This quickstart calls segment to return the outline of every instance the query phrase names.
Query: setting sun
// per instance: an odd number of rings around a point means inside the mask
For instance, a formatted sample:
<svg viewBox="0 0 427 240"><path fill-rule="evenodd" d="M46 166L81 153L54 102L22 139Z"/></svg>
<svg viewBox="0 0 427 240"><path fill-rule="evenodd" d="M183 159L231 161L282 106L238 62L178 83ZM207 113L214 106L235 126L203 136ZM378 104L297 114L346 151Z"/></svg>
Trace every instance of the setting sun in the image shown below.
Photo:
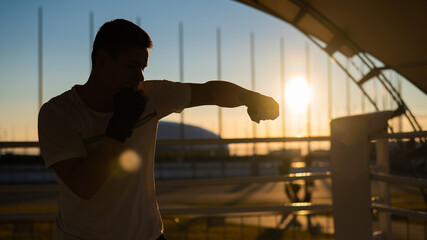
<svg viewBox="0 0 427 240"><path fill-rule="evenodd" d="M286 103L293 112L298 113L302 113L306 110L310 100L311 96L311 94L309 86L305 78L304 78L300 76L295 76L297 77L292 78L288 84L286 85L285 90Z"/></svg>

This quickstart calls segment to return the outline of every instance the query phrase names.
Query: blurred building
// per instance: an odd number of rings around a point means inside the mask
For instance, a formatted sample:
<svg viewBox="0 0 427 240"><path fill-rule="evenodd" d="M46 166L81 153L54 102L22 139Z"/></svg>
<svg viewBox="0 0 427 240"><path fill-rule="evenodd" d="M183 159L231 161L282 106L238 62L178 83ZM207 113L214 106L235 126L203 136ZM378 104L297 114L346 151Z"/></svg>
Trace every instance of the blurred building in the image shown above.
<svg viewBox="0 0 427 240"><path fill-rule="evenodd" d="M190 145L188 146L157 146L156 151L156 158L171 158L188 156L197 157L229 156L229 149L228 145ZM184 124L181 127L181 123L164 121L160 121L158 126L157 137L158 140L173 139L220 139L220 136L206 129L192 125ZM183 131L183 134L180 132Z"/></svg>

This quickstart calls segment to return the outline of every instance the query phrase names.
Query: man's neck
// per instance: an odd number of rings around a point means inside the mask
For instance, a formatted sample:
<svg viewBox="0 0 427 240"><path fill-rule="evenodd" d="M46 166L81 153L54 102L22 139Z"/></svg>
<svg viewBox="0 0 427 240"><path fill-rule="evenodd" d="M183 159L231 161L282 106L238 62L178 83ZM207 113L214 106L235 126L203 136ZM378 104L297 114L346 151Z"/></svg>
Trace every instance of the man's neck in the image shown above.
<svg viewBox="0 0 427 240"><path fill-rule="evenodd" d="M109 112L113 111L113 95L109 93L108 89L102 84L100 84L101 80L100 82L91 72L91 74L88 80L84 85L76 86L77 92L84 103L90 108L96 111L101 112Z"/></svg>

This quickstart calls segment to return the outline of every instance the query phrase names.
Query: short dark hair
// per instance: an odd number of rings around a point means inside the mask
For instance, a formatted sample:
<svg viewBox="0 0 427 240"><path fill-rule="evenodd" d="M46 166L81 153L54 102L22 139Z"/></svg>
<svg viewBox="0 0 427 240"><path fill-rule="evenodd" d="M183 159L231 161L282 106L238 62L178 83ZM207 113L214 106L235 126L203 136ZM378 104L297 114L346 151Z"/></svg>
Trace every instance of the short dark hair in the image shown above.
<svg viewBox="0 0 427 240"><path fill-rule="evenodd" d="M127 20L123 19L114 19L116 20L109 21L103 24L96 35L93 45L91 57L93 66L95 58L95 53L100 49L104 49L113 59L117 59L119 54L127 51L130 46L135 46L143 48L148 49L152 47L152 41L149 35L141 28L137 25Z"/></svg>

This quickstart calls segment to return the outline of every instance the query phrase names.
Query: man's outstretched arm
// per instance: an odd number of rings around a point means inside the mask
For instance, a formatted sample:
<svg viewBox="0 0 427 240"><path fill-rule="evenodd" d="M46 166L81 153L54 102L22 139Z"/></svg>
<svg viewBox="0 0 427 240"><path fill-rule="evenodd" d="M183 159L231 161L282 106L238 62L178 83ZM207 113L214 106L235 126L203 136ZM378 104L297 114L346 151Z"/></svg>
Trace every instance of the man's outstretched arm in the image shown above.
<svg viewBox="0 0 427 240"><path fill-rule="evenodd" d="M258 123L262 120L276 119L279 115L279 105L273 98L259 94L259 93L251 91L232 83L224 81L210 81L202 84L190 84L191 88L191 98L189 106L190 107L205 105L216 105L222 107L226 107L230 108L242 106L248 106L247 110L248 114L252 120Z"/></svg>

